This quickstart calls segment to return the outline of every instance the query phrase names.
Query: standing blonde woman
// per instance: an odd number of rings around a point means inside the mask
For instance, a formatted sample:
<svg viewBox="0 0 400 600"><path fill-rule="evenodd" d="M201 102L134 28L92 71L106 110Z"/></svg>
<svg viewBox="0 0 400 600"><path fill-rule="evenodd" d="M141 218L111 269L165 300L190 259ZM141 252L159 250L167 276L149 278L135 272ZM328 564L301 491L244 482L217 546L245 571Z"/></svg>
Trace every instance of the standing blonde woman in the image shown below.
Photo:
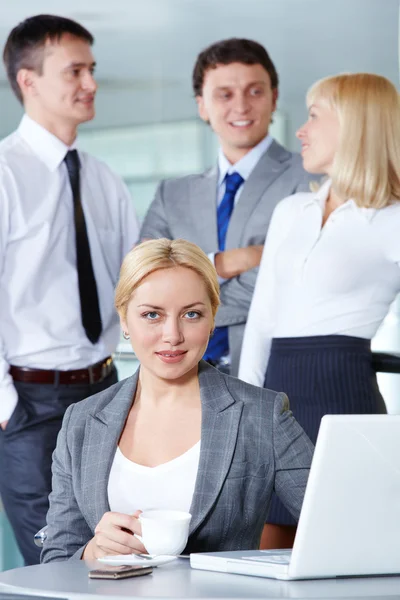
<svg viewBox="0 0 400 600"><path fill-rule="evenodd" d="M130 338L141 366L133 376L67 410L53 460L53 485L48 516L48 532L42 555L42 562L72 559L95 559L105 555L144 552L145 548L133 533L141 534L138 517L141 510L159 508L189 511L192 515L187 551L257 549L274 488L294 516L298 517L305 489L313 446L292 415L285 395L252 386L223 374L201 359L209 340L219 302L219 289L215 268L200 248L183 240L157 239L138 245L125 258L116 292L116 304L125 336Z"/></svg>
<svg viewBox="0 0 400 600"><path fill-rule="evenodd" d="M303 165L308 172L328 175L328 179L316 193L299 193L285 199L276 207L270 226L248 319L242 350L239 377L247 382L288 393L294 415L311 439L315 442L321 418L325 413L380 413L386 410L371 364L370 343L400 288L400 108L397 90L386 78L377 75L361 73L330 77L317 82L307 93L308 119L297 134L302 144ZM294 522L275 497L264 539L265 546L287 546L294 535Z"/></svg>

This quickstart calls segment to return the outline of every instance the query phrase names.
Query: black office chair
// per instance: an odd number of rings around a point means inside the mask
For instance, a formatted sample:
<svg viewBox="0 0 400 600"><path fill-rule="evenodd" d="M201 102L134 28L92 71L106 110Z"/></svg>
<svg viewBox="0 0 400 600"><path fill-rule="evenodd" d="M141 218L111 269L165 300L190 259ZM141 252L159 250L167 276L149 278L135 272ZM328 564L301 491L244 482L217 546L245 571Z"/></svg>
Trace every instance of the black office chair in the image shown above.
<svg viewBox="0 0 400 600"><path fill-rule="evenodd" d="M376 372L396 373L400 373L400 354L391 354L380 352L372 352L372 363L373 367Z"/></svg>
<svg viewBox="0 0 400 600"><path fill-rule="evenodd" d="M34 542L38 547L42 547L47 536L47 528L48 526L46 525L37 532L34 536Z"/></svg>

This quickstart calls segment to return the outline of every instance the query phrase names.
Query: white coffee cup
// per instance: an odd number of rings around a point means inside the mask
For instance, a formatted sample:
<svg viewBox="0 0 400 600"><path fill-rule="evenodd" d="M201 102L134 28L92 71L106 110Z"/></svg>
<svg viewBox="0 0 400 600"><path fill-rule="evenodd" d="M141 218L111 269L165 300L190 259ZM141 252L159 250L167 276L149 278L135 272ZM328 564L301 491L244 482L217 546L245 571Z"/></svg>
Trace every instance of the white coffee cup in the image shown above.
<svg viewBox="0 0 400 600"><path fill-rule="evenodd" d="M143 534L139 537L149 554L164 555L178 555L183 551L186 546L189 533L189 527L191 518L191 514L183 511L167 510L148 510L141 513L139 517Z"/></svg>

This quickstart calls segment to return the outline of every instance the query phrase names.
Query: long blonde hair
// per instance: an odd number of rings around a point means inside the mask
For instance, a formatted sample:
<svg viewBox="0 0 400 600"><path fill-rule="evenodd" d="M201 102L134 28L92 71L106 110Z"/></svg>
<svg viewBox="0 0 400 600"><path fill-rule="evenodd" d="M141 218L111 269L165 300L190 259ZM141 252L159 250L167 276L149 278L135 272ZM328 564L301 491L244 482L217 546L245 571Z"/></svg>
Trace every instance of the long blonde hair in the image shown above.
<svg viewBox="0 0 400 600"><path fill-rule="evenodd" d="M366 73L343 74L322 79L316 82L307 93L307 106L321 101L336 111L340 125L340 138L331 173L333 190L343 199L352 198L359 207L382 208L393 202L400 200L400 104L398 92L393 84L386 78L378 75Z"/></svg>
<svg viewBox="0 0 400 600"><path fill-rule="evenodd" d="M115 306L121 318L125 320L128 304L135 289L140 285L144 278L157 270L171 268L179 266L188 268L196 272L204 281L211 304L213 319L220 303L218 280L216 270L207 256L197 245L182 239L171 240L164 238L145 241L134 248L125 256L121 267L120 275L115 294Z"/></svg>

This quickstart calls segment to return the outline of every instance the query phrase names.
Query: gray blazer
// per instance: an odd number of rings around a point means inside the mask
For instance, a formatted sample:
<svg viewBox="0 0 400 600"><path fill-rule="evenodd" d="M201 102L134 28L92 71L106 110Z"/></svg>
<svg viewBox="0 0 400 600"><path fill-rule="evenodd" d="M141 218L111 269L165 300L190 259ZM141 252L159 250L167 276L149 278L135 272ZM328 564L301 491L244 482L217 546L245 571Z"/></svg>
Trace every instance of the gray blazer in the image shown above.
<svg viewBox="0 0 400 600"><path fill-rule="evenodd" d="M192 175L173 180L162 181L143 223L140 238L156 238L165 237L169 239L184 238L199 245L206 254L218 252L217 217L217 190L218 170L216 167L199 175ZM239 201L235 207L231 217L226 239L226 250L264 243L272 212L279 201L298 191L309 191L309 183L316 177L304 172L300 155L288 151L274 140L269 148L259 161L244 185ZM231 374L237 376L244 329L254 289L258 268L254 268L235 278L230 279L221 286L221 305L216 316L216 326L229 326L229 341L231 357Z"/></svg>
<svg viewBox="0 0 400 600"><path fill-rule="evenodd" d="M252 386L232 377L223 374L201 360L199 368L199 378L202 408L201 445L199 467L190 511L192 515L189 538L186 552L250 549L258 547L263 526L267 515L273 488L294 516L299 517L313 451L312 444L289 410L288 399L284 394ZM136 388L138 377L138 370L133 376L67 409L53 458L53 490L50 496L50 507L47 518L48 534L42 553L42 562L80 558L85 545L94 536L94 530L104 513L110 510L107 495L108 478L117 446Z"/></svg>

